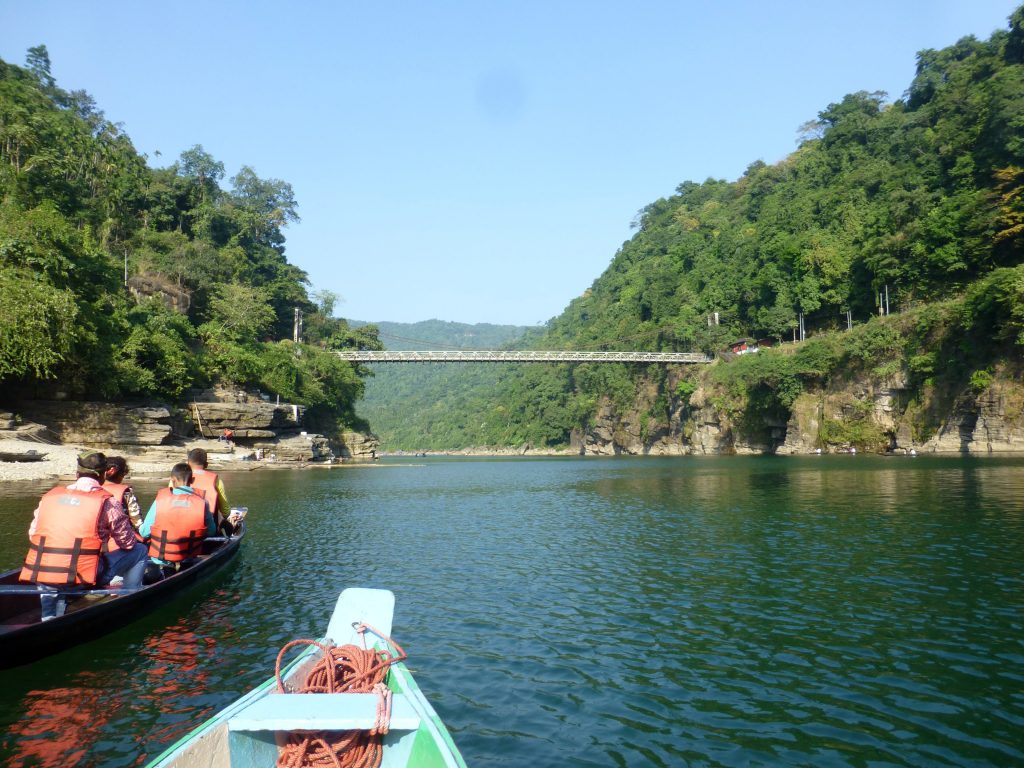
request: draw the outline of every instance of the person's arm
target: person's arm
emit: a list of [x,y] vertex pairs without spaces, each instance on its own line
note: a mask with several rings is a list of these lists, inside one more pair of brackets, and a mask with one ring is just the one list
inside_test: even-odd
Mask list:
[[[122,549],[131,550],[137,542],[128,517],[119,501],[113,498],[108,498],[103,505],[104,513],[101,517],[105,518],[110,538]],[[104,540],[103,531],[103,526],[100,525],[100,538]]]
[[139,502],[132,489],[128,489],[124,497],[126,504],[125,510],[129,518],[131,524],[134,530],[138,531],[142,525],[143,519]]
[[224,518],[227,518],[230,513],[230,509],[223,483],[219,476],[216,483],[217,501],[217,511],[219,511]]
[[34,511],[33,515],[33,519],[28,530],[28,534],[30,537],[35,534],[37,526],[38,515],[40,507],[38,504]]
[[154,500],[151,505],[143,522],[138,532],[145,538],[150,536],[152,526],[155,521],[156,507],[156,501]]
[[204,514],[204,519],[206,526],[208,538],[218,535],[218,527],[214,516],[210,510],[210,506],[207,501]]

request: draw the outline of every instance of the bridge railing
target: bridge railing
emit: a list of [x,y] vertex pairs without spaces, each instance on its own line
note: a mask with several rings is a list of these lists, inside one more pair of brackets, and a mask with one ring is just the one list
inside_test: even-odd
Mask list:
[[342,360],[357,363],[412,362],[567,362],[608,363],[613,362],[642,363],[707,364],[715,358],[702,353],[574,351],[551,350],[545,351],[484,351],[386,351],[341,351],[336,353]]

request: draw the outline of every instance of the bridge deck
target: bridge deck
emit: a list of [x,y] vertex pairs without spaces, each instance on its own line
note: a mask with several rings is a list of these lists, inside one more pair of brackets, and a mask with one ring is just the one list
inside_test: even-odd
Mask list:
[[337,353],[343,360],[358,363],[409,362],[597,362],[703,364],[713,362],[713,357],[700,353],[632,352],[577,351],[391,351],[342,351]]

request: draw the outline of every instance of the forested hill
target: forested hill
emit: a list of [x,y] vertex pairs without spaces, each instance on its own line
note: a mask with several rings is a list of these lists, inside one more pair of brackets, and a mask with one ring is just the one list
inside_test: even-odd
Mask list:
[[[919,52],[916,75],[902,96],[892,99],[878,92],[854,92],[828,105],[802,129],[799,149],[774,166],[757,161],[737,180],[684,181],[672,196],[650,203],[636,218],[637,233],[618,251],[607,270],[541,333],[531,332],[523,342],[537,348],[700,350],[719,352],[738,337],[792,339],[802,313],[808,334],[816,337],[846,328],[848,310],[856,331],[819,357],[764,358],[744,365],[747,403],[769,403],[780,419],[799,390],[873,355],[891,355],[889,370],[903,368],[920,395],[925,387],[990,380],[1003,361],[1020,361],[1024,341],[1024,9],[1017,9],[1007,28],[982,41],[967,36],[948,48]],[[472,444],[556,446],[568,442],[570,430],[587,427],[604,401],[628,407],[642,384],[660,388],[648,422],[665,423],[670,402],[693,390],[695,383],[678,384],[678,376],[636,366],[526,366],[507,372],[497,386],[461,395],[473,413],[456,417],[473,425]],[[887,291],[891,311],[908,317],[909,326],[885,325],[878,334],[879,296]]]
[[[335,297],[325,292],[310,298],[306,274],[285,258],[285,228],[298,219],[298,204],[288,182],[262,178],[245,166],[224,185],[225,167],[197,144],[167,168],[151,168],[120,127],[108,120],[85,91],[64,91],[54,82],[45,45],[29,50],[25,69],[0,60],[0,399],[61,393],[81,399],[180,398],[189,390],[219,383],[252,387],[310,407],[310,416],[324,427],[359,426],[351,405],[363,389],[357,371],[329,352],[336,348],[377,345],[372,327],[357,332],[332,316]],[[304,343],[299,351],[292,342],[295,309],[305,314]]]
[[[502,367],[489,364],[418,363],[414,364],[378,364],[372,366],[374,376],[367,378],[364,399],[357,404],[357,412],[370,423],[384,450],[446,449],[482,444],[478,421],[474,416],[481,393],[491,393],[503,374]],[[500,349],[520,339],[527,329],[522,326],[459,323],[430,320],[409,324],[383,321],[374,324],[379,330],[381,343],[389,350]],[[363,321],[349,320],[351,327],[362,327]]]
[[[891,303],[898,308],[957,295],[998,268],[1018,269],[1024,253],[1024,10],[1017,10],[1010,30],[997,32],[986,42],[967,36],[949,48],[919,52],[916,76],[903,96],[892,101],[877,91],[853,93],[826,107],[802,129],[800,148],[775,166],[754,161],[738,181],[682,182],[673,196],[655,201],[639,213],[636,235],[621,249],[606,272],[553,323],[547,340],[573,344],[607,342],[647,332],[648,347],[714,349],[739,336],[789,338],[802,311],[810,329],[844,326],[847,309],[861,322],[878,313],[878,294],[888,286]],[[718,312],[722,324],[709,330],[707,315]]]
[[347,323],[353,328],[360,328],[370,325],[378,329],[381,344],[385,349],[394,350],[471,349],[499,349],[521,338],[527,330],[526,326],[500,325],[486,323],[468,324],[434,319],[412,323],[404,323],[385,321],[370,323],[358,320],[348,319]]

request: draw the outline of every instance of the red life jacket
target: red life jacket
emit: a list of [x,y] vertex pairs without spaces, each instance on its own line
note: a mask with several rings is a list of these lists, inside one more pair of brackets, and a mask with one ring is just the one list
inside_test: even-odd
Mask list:
[[[115,483],[107,481],[103,483],[103,489],[110,493],[114,499],[119,501],[126,516],[128,516],[128,508],[125,499],[125,493],[133,488],[129,485],[121,483]],[[109,552],[117,551],[122,549],[111,535],[107,543],[107,548]],[[136,541],[142,542],[143,539],[133,527]]]
[[163,488],[157,493],[155,516],[150,532],[149,556],[168,562],[178,562],[203,554],[203,541],[207,534],[205,518],[206,502],[200,495],[187,493],[175,494],[171,488]]
[[35,532],[30,538],[30,546],[19,578],[23,581],[54,585],[95,584],[99,568],[102,542],[98,533],[99,520],[105,500],[111,495],[101,488],[89,492],[60,487],[51,490],[42,497],[37,515]]
[[208,470],[193,470],[193,481],[191,487],[195,490],[199,490],[203,491],[205,498],[208,500],[211,512],[216,516],[219,510],[220,500],[217,490],[218,475]]

